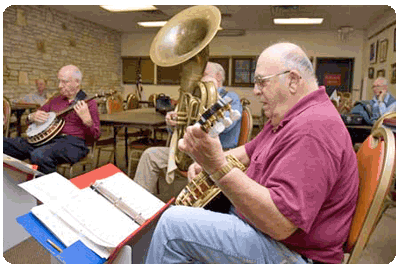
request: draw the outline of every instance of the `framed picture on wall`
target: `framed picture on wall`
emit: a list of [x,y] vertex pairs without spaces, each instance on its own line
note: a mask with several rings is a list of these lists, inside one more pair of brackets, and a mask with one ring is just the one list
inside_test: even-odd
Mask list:
[[396,84],[396,63],[395,63],[391,65],[391,73],[390,71],[391,75],[390,82],[392,84]]
[[387,58],[388,44],[388,39],[382,39],[384,40],[380,40],[379,47],[379,62],[385,62]]
[[370,44],[370,61],[371,65],[372,63],[376,63],[377,59],[377,47],[379,43],[378,42],[374,42]]
[[393,40],[395,41],[393,41],[394,45],[393,48],[395,49],[392,51],[396,52],[396,28],[394,28],[394,34],[393,38],[394,36]]
[[372,67],[371,66],[368,70],[368,77],[369,79],[373,79],[374,77],[374,68]]
[[385,77],[385,70],[383,69],[379,70],[377,72],[377,77]]

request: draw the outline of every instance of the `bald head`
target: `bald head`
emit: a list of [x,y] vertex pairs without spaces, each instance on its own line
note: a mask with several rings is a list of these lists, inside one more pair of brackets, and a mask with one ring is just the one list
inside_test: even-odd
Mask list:
[[72,65],[68,65],[61,68],[58,73],[59,85],[60,93],[64,96],[71,100],[73,100],[80,89],[81,82],[82,78],[82,74],[81,72],[76,66]]
[[59,74],[62,73],[64,76],[65,77],[69,79],[73,79],[77,80],[77,82],[81,83],[82,79],[82,74],[78,67],[77,67],[73,65],[66,65],[60,69]]
[[294,44],[290,43],[277,43],[265,49],[261,54],[257,63],[257,70],[268,70],[269,73],[277,73],[282,71],[291,70],[296,70],[304,80],[306,82],[307,86],[314,90],[318,88],[316,78],[314,74],[313,67],[308,57],[304,51],[298,46]]

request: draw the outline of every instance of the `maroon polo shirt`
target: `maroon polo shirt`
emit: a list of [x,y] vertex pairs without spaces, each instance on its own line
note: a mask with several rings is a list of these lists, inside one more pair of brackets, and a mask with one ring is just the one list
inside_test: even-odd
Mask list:
[[[87,127],[80,118],[77,113],[73,110],[61,116],[65,121],[65,124],[63,128],[60,133],[63,134],[70,135],[81,138],[85,140],[89,137],[93,140],[97,140],[100,136],[100,125],[99,114],[96,101],[91,99],[87,104],[92,118],[93,123],[91,127]],[[47,112],[58,112],[68,108],[70,104],[67,97],[61,95],[56,97],[41,107],[40,110]]]
[[347,238],[358,195],[358,170],[356,157],[349,134],[340,116],[323,89],[319,89],[303,98],[293,107],[286,114],[275,132],[270,124],[266,124],[260,134],[249,143],[245,145],[246,152],[251,159],[247,174],[252,179],[269,189],[272,200],[282,214],[299,228],[289,237],[281,242],[291,249],[311,259],[327,263],[341,263],[343,256],[343,245]]

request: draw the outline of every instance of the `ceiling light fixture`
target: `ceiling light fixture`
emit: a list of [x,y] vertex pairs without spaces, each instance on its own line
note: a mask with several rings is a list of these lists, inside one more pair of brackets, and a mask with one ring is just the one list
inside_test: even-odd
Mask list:
[[160,27],[164,26],[167,22],[168,21],[150,21],[146,22],[138,22],[139,25],[143,27]]
[[119,12],[138,11],[147,11],[154,10],[158,9],[154,6],[152,5],[100,5],[100,7],[109,11],[114,12]]
[[275,18],[274,20],[273,18],[274,24],[320,24],[322,23],[324,19],[322,18]]
[[[143,27],[162,27],[168,22],[166,21],[149,21],[147,22],[138,22],[139,25]],[[219,26],[218,30],[222,30],[223,28]]]

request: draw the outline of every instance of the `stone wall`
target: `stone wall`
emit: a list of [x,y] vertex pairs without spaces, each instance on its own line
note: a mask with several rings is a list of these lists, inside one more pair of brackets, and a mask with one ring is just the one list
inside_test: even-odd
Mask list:
[[122,65],[121,56],[121,33],[105,27],[44,6],[10,6],[3,13],[3,95],[10,99],[14,99],[36,90],[35,80],[39,78],[47,79],[49,92],[57,90],[58,86],[57,72],[62,66],[70,64],[78,66],[83,74],[82,88],[88,93],[97,93],[105,90],[114,89],[121,90]]

